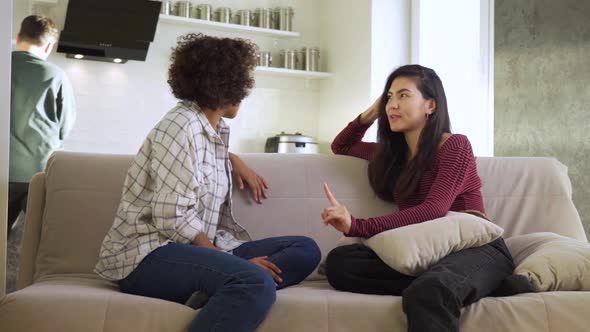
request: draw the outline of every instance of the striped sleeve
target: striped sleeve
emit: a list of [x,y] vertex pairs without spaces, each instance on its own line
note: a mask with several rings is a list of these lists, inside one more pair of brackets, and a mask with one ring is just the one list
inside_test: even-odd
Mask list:
[[360,122],[360,114],[355,120],[351,121],[336,137],[332,143],[331,148],[334,154],[343,155],[347,155],[369,160],[374,150],[375,143],[366,142],[362,142],[363,137],[370,125],[362,125]]
[[381,232],[442,217],[449,211],[454,201],[462,192],[470,172],[475,166],[475,160],[470,143],[466,136],[460,135],[453,135],[440,151],[439,170],[430,189],[423,203],[388,215],[364,219],[352,217],[352,224],[349,232],[345,236],[368,238]]

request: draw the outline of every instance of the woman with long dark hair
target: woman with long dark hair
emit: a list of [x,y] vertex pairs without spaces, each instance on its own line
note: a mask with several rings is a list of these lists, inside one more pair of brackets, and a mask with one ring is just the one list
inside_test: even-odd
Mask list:
[[[400,211],[387,215],[364,219],[352,217],[345,207],[338,203],[325,184],[324,188],[332,206],[323,210],[322,219],[347,236],[368,238],[381,232],[442,217],[450,211],[470,213],[486,219],[481,191],[481,184],[470,142],[465,135],[452,134],[445,94],[441,80],[433,70],[419,65],[407,65],[397,69],[389,76],[382,95],[371,107],[356,118],[337,136],[332,144],[333,153],[358,157],[369,160],[368,175],[371,186],[379,198],[397,204]],[[405,275],[389,267],[367,246],[356,244],[338,247],[329,253],[326,263],[326,274],[331,285],[338,290],[370,294],[403,296],[403,309],[408,317],[408,331],[459,331],[460,307],[473,303],[493,292],[497,295],[509,295],[531,290],[526,278],[512,275],[514,268],[513,258],[501,238],[483,246],[467,249],[449,255],[417,277]],[[360,141],[367,130],[378,118],[378,143],[369,143]]]

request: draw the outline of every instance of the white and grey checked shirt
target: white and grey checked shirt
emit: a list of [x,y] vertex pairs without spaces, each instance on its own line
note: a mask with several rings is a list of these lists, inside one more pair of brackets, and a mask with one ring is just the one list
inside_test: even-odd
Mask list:
[[195,103],[180,102],[151,130],[135,158],[126,176],[121,201],[113,224],[102,243],[95,272],[108,280],[121,280],[131,273],[148,254],[159,247],[171,242],[188,244],[202,231],[218,248],[229,252],[250,239],[246,230],[234,221],[231,208],[231,166],[228,153],[229,128],[224,121],[220,120],[217,133]]

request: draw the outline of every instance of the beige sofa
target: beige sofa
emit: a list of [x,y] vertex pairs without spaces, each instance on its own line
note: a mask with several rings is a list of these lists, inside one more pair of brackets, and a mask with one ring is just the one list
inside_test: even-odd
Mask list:
[[[116,284],[102,280],[92,273],[101,241],[112,222],[119,199],[125,173],[132,160],[132,156],[94,155],[61,152],[52,156],[45,173],[38,174],[32,179],[17,291],[8,295],[0,304],[0,332],[35,331],[184,331],[197,312],[180,304],[120,293]],[[391,212],[391,206],[376,199],[368,184],[365,161],[344,156],[306,155],[249,154],[241,157],[270,182],[270,197],[261,205],[253,204],[244,193],[234,191],[235,215],[255,238],[283,235],[307,235],[313,237],[321,247],[324,257],[341,236],[335,230],[322,224],[319,213],[327,204],[320,183],[327,181],[336,197],[349,208],[353,215],[368,216]],[[549,231],[586,241],[579,216],[571,200],[571,185],[564,165],[551,158],[478,158],[478,167],[482,181],[486,208],[491,219],[505,229],[505,237],[537,231]],[[314,274],[304,283],[278,292],[277,301],[258,331],[322,331],[406,331],[406,320],[402,310],[400,297],[360,295],[333,290],[321,276]],[[590,316],[586,312],[590,305],[590,292],[554,292],[529,294],[502,298],[486,298],[464,309],[461,323],[462,331],[590,331]]]

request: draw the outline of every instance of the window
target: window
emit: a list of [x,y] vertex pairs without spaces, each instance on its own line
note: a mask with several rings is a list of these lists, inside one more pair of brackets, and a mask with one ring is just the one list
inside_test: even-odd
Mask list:
[[454,0],[450,1],[430,0],[412,0],[412,16],[411,61],[434,69],[442,79],[447,98],[453,133],[467,134],[473,146],[474,152],[477,156],[493,156],[493,4],[494,0]]

